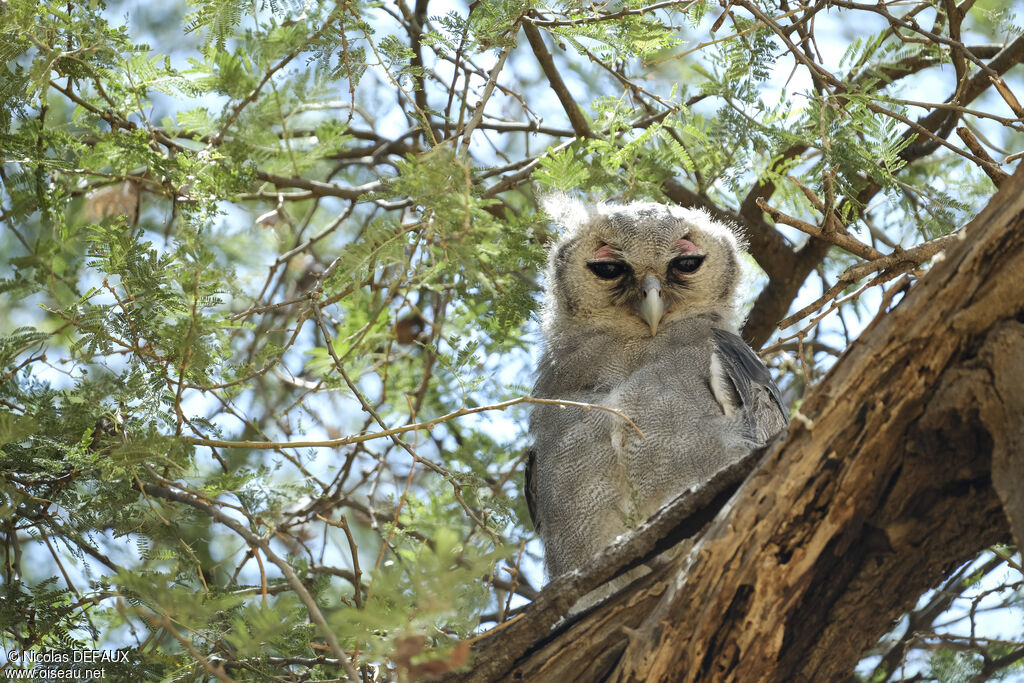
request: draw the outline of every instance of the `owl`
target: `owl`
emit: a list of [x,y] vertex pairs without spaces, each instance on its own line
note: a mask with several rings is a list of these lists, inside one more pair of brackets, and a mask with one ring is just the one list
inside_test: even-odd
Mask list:
[[680,493],[697,487],[787,426],[788,417],[778,390],[762,362],[738,335],[737,289],[742,275],[741,248],[735,233],[702,211],[649,203],[588,207],[561,196],[546,199],[544,207],[563,227],[565,232],[549,252],[542,322],[544,345],[533,396],[604,406],[620,413],[562,405],[534,404],[530,418],[531,446],[526,476],[526,496],[531,517],[543,542],[548,575],[552,578],[582,567],[619,535],[640,523]]

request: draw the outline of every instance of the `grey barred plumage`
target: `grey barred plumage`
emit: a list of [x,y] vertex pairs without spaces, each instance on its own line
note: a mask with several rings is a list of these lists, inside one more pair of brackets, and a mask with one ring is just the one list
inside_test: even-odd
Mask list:
[[741,246],[734,232],[704,212],[649,203],[587,207],[562,196],[547,199],[544,207],[566,230],[550,251],[542,326],[545,339],[534,396],[603,405],[627,415],[643,433],[643,437],[623,418],[605,411],[535,404],[529,421],[533,443],[527,470],[527,495],[531,516],[544,544],[548,574],[552,577],[580,568],[619,535],[645,519],[678,494],[704,482],[785,427],[788,420],[778,392],[762,362],[737,334],[737,290],[741,277]]

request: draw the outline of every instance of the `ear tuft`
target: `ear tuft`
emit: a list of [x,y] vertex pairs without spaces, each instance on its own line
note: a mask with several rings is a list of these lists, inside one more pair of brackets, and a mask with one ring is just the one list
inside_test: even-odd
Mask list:
[[593,217],[591,211],[583,202],[562,192],[551,192],[539,196],[538,201],[541,208],[555,223],[571,232],[588,223]]

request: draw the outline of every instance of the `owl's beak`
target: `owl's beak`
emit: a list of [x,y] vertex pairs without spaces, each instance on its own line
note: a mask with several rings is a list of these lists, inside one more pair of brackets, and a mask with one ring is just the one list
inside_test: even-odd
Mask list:
[[661,296],[661,284],[655,275],[648,274],[642,279],[641,286],[644,293],[639,308],[639,316],[650,326],[652,337],[656,335],[657,329],[664,312],[664,305]]

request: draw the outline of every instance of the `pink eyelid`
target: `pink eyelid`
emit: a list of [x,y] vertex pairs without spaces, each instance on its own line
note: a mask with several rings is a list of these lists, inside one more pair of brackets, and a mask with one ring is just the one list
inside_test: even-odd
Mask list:
[[673,243],[674,248],[685,254],[698,252],[699,248],[692,242],[684,238],[682,238]]
[[[673,242],[673,247],[684,254],[695,253],[700,251],[698,247],[692,242],[684,238]],[[619,256],[615,248],[606,244],[600,247],[594,254],[593,259],[615,259]]]

